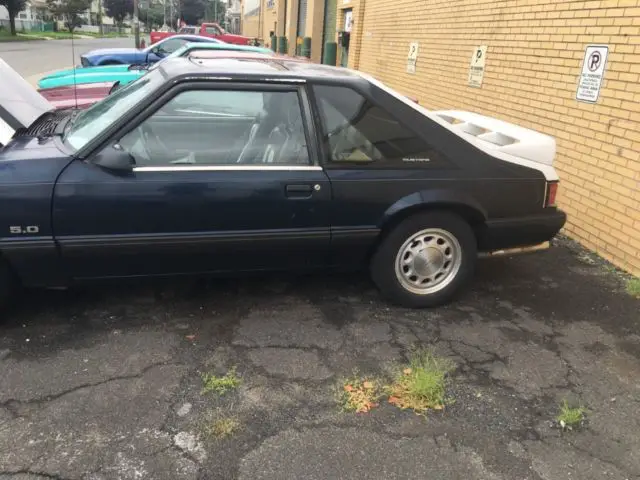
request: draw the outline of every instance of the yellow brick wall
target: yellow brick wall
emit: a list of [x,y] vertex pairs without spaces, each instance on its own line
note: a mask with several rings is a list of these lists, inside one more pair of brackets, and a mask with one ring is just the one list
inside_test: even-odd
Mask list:
[[260,18],[257,14],[255,15],[247,15],[243,17],[242,28],[242,35],[254,38],[258,38],[260,35],[261,26],[260,25]]
[[[569,215],[566,233],[621,267],[640,275],[640,0],[500,0],[355,0],[348,5],[353,8],[354,22],[349,55],[349,66],[372,74],[405,94],[417,97],[422,105],[432,109],[466,109],[505,119],[556,137],[558,153],[555,165],[561,177],[559,204]],[[585,49],[588,44],[602,44],[610,46],[605,78],[598,102],[594,105],[576,101],[576,91]],[[486,69],[481,89],[467,86],[469,66],[474,46],[488,45]],[[406,73],[406,59],[410,42],[420,42],[416,74]]]

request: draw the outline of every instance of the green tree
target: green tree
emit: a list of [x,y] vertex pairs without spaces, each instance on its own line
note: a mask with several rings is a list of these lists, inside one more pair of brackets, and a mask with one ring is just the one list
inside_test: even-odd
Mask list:
[[0,6],[4,6],[8,12],[10,24],[10,29],[11,35],[16,35],[15,18],[18,14],[20,12],[25,8],[26,4],[26,0],[0,0]]
[[134,6],[133,4],[133,0],[103,0],[106,14],[114,19],[115,22],[118,27],[119,31],[122,31],[122,26],[126,17],[129,15],[133,15]]
[[202,18],[204,17],[205,13],[205,0],[183,0],[181,3],[181,17],[187,24],[192,25],[197,25]]
[[52,14],[62,19],[70,32],[73,32],[76,27],[82,24],[81,15],[87,11],[90,7],[91,0],[47,0],[48,7]]

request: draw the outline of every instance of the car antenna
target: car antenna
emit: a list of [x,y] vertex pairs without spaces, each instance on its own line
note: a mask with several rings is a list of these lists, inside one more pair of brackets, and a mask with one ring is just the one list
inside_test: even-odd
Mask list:
[[74,34],[73,29],[70,30],[71,38],[72,59],[73,73],[73,85],[75,106],[75,110],[79,109],[78,108],[78,99],[77,90],[76,75],[75,56]]

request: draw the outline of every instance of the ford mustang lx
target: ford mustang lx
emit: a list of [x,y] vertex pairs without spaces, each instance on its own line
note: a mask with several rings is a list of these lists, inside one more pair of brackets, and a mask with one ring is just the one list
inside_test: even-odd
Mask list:
[[57,111],[1,61],[0,76],[9,80],[10,94],[0,92],[0,192],[0,289],[5,300],[16,286],[64,287],[97,280],[192,274],[224,275],[277,270],[368,269],[376,285],[389,300],[408,307],[429,307],[449,302],[471,277],[478,256],[517,248],[529,250],[548,243],[564,225],[567,216],[554,205],[559,178],[554,167],[555,141],[552,137],[493,118],[462,111],[429,111],[366,74],[350,70],[266,56],[259,58],[173,58],[82,112]]

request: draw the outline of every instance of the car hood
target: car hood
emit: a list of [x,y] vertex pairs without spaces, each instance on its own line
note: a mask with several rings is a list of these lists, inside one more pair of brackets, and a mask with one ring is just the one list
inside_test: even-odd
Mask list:
[[16,131],[21,128],[27,128],[35,121],[45,113],[54,110],[54,106],[39,93],[20,75],[0,58],[0,77],[2,81],[2,87],[0,91],[0,145],[6,145]]
[[127,71],[131,65],[125,64],[123,65],[112,65],[89,67],[75,67],[75,68],[59,70],[42,77],[39,81],[38,88],[48,88],[41,86],[42,82],[49,81],[57,78],[77,75],[78,76],[93,73],[109,73]]
[[[143,70],[137,70],[129,71],[125,69],[111,71],[81,72],[80,68],[75,74],[50,78],[41,80],[38,85],[40,91],[53,88],[68,87],[72,87],[78,85],[108,82],[114,83],[119,80],[123,85],[138,78],[147,72]],[[89,67],[85,70],[91,70]]]

